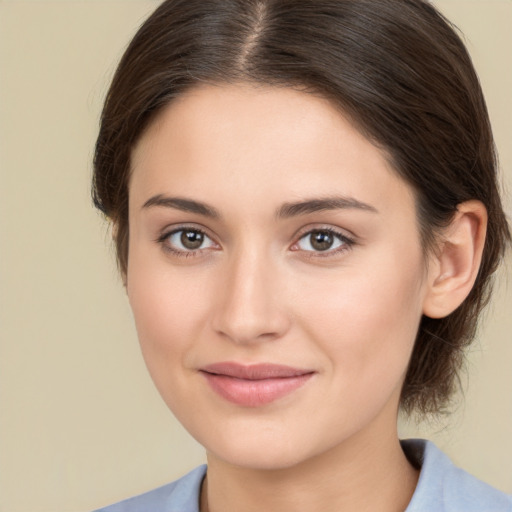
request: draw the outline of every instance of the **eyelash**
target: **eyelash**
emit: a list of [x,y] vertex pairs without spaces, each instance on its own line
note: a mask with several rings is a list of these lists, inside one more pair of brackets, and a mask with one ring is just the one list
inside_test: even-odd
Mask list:
[[[349,250],[354,246],[355,240],[331,227],[318,227],[306,231],[301,234],[293,244],[292,247],[296,246],[302,240],[314,233],[329,233],[342,243],[338,248],[333,249],[328,249],[324,251],[302,251],[307,258],[327,258],[336,256]],[[187,231],[198,233],[210,240],[215,244],[210,236],[203,230],[196,227],[180,226],[180,227],[164,233],[155,240],[160,244],[165,251],[174,255],[174,256],[187,258],[200,256],[203,251],[208,249],[197,249],[181,250],[172,248],[168,243],[169,238],[173,235]],[[297,253],[300,249],[290,249]]]
[[167,232],[162,233],[162,235],[157,238],[156,242],[162,246],[163,250],[170,253],[175,256],[187,258],[192,257],[196,257],[200,255],[205,249],[187,250],[181,250],[172,248],[167,242],[171,236],[180,233],[188,231],[198,233],[202,235],[207,239],[212,240],[210,236],[203,230],[196,227],[188,226],[180,226],[180,227]]
[[[328,249],[324,251],[303,251],[306,258],[328,258],[337,256],[351,249],[355,244],[355,240],[335,229],[331,227],[319,227],[317,228],[309,229],[301,234],[297,240],[292,246],[296,246],[299,242],[314,233],[328,233],[332,235],[342,243],[340,246],[334,249]],[[298,252],[301,249],[291,249]]]

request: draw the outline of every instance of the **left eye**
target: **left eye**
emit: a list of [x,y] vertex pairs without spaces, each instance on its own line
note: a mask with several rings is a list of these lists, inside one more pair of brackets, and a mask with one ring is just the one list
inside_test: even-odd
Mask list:
[[202,231],[195,229],[188,228],[174,231],[165,237],[165,240],[170,247],[174,250],[180,252],[194,251],[202,249],[206,249],[215,246],[214,242]]
[[330,250],[337,249],[345,245],[349,245],[349,241],[341,235],[328,230],[312,230],[298,240],[297,244],[296,244],[299,250],[307,251],[324,252]]

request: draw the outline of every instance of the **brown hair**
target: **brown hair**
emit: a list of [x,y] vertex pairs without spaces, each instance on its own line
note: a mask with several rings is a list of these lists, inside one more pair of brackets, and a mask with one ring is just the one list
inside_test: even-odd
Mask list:
[[510,234],[498,191],[495,152],[490,123],[480,85],[465,46],[448,21],[427,0],[169,0],[162,3],[137,32],[120,61],[105,102],[94,158],[93,197],[95,205],[115,223],[118,261],[122,274],[126,273],[128,254],[128,189],[131,149],[151,121],[164,106],[188,89],[198,84],[246,82],[296,88],[328,98],[348,115],[362,133],[387,152],[397,173],[416,190],[419,224],[425,249],[432,248],[437,230],[449,223],[459,204],[470,199],[481,200],[488,210],[488,230],[481,267],[474,287],[462,305],[445,319],[422,318],[401,397],[401,406],[405,411],[438,412],[446,406],[457,382],[464,349],[474,338],[478,314],[489,299],[492,275],[502,257]]

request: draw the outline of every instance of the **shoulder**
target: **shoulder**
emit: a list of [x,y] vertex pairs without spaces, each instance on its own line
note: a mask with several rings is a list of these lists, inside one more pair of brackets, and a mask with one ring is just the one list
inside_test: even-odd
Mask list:
[[178,480],[145,493],[95,511],[98,512],[199,512],[199,497],[201,484],[206,473],[206,465],[198,467]]
[[512,512],[512,497],[479,480],[453,464],[450,459],[431,442],[423,440],[407,440],[402,442],[402,446],[409,460],[421,467],[420,476],[416,490],[406,512],[425,512],[435,510],[439,512]]

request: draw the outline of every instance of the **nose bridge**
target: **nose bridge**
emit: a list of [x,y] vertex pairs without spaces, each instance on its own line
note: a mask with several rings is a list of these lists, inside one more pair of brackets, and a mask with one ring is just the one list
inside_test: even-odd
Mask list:
[[286,321],[283,310],[279,305],[275,263],[266,250],[256,250],[252,247],[245,246],[238,249],[226,260],[223,276],[222,288],[216,310],[214,329],[238,343],[246,343],[266,339],[280,337],[286,328]]

